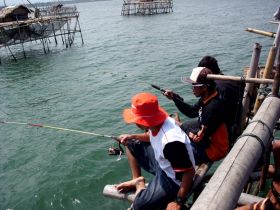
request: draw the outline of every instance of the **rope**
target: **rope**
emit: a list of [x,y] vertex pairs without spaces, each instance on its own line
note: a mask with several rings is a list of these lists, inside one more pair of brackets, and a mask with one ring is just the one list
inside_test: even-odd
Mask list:
[[262,148],[262,157],[264,155],[265,151],[265,146],[263,142],[260,137],[254,134],[250,133],[246,133],[241,135],[237,138],[237,140],[236,141],[241,138],[247,136],[255,138],[260,144]]
[[268,96],[268,95],[271,91],[271,89],[267,84],[263,84],[263,86],[262,84],[258,90],[259,95],[261,95],[265,97]]
[[270,139],[273,138],[274,138],[273,132],[267,124],[261,120],[254,120],[250,122],[249,121],[248,125],[252,123],[256,123],[254,122],[260,123],[268,129],[270,135]]

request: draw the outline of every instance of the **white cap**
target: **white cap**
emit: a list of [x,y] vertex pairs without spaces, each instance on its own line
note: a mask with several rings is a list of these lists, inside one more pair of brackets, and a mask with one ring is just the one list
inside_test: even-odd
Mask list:
[[180,79],[184,82],[189,83],[205,83],[207,79],[206,80],[207,74],[212,74],[211,70],[205,67],[197,67],[193,69],[191,74],[189,78],[185,77],[183,77]]

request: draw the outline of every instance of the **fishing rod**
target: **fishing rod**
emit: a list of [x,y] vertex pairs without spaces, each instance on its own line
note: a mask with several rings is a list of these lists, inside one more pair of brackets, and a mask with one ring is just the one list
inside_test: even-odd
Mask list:
[[[152,87],[156,89],[161,91],[163,95],[166,91],[166,90],[156,85],[152,84],[151,85]],[[179,100],[179,101],[184,102],[184,99],[177,94],[175,93],[173,93],[173,98]]]
[[114,140],[119,141],[118,137],[116,136],[114,136],[102,134],[91,132],[84,131],[72,129],[59,127],[48,125],[40,124],[28,123],[22,122],[4,121],[0,121],[0,123],[7,124],[25,125],[30,126],[42,128],[46,128],[58,130],[65,131],[73,132],[78,133],[90,135],[102,137],[114,139]]
[[160,90],[163,94],[167,91],[164,89],[163,89],[156,85],[152,84],[151,85],[152,87],[158,90]]
[[40,124],[30,123],[21,122],[7,121],[0,121],[0,123],[5,124],[6,124],[25,125],[34,127],[43,128],[55,129],[56,130],[73,132],[83,134],[97,136],[106,138],[110,138],[117,141],[118,143],[118,147],[110,147],[108,150],[108,154],[111,155],[118,155],[118,157],[117,161],[121,159],[121,155],[125,154],[124,153],[124,151],[122,147],[118,137],[116,136],[109,135],[96,133],[94,132],[90,132],[78,130],[66,128],[49,125]]

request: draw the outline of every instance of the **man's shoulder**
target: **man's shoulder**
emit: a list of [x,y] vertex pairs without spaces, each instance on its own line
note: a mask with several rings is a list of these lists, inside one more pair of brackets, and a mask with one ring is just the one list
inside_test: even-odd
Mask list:
[[240,94],[242,93],[243,89],[243,88],[239,82],[233,81],[217,81],[216,86],[217,89],[220,95],[220,96],[223,100],[227,100],[231,102],[234,102],[238,100]]
[[217,79],[216,84],[218,91],[219,89],[223,90],[228,89],[234,91],[232,90],[238,91],[240,88],[240,82],[232,81],[226,81],[218,80]]

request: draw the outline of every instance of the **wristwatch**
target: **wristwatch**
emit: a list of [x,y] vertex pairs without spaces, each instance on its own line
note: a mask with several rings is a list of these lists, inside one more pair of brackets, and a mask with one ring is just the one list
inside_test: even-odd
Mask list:
[[178,202],[179,205],[183,205],[185,203],[185,199],[181,198],[183,197],[178,196],[177,195],[175,200],[177,204]]

